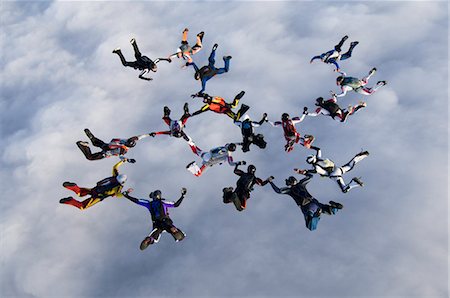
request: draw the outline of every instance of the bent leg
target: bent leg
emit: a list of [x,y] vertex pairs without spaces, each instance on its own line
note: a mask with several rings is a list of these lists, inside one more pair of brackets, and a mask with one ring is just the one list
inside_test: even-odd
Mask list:
[[132,38],[131,43],[132,45],[135,53],[135,57],[138,61],[140,59],[142,55],[134,38],[133,40]]
[[83,142],[81,141],[79,141],[76,143],[78,147],[82,152],[86,158],[86,159],[91,160],[97,160],[102,159],[105,157],[103,153],[104,152],[100,152],[92,153],[90,147]]

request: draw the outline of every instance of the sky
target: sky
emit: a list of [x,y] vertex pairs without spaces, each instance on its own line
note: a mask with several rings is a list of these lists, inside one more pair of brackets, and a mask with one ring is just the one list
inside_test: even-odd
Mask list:
[[[0,7],[1,36],[0,153],[1,208],[0,215],[0,297],[444,297],[448,297],[448,6],[447,2],[285,2],[1,2]],[[147,210],[125,199],[109,198],[84,212],[57,202],[72,194],[61,185],[68,180],[90,188],[109,175],[118,158],[88,162],[74,143],[79,140],[88,141],[82,129],[88,128],[103,141],[167,128],[161,119],[164,105],[170,106],[174,118],[181,116],[186,101],[193,112],[203,104],[189,96],[201,89],[190,68],[182,69],[183,61],[161,62],[152,82],[139,80],[137,70],[123,67],[112,50],[119,46],[128,60],[134,58],[129,39],[135,38],[143,54],[153,59],[176,52],[184,27],[189,27],[189,42],[194,42],[196,32],[205,31],[204,48],[193,57],[198,65],[205,65],[213,43],[219,44],[216,62],[221,67],[222,56],[232,55],[230,71],[207,82],[207,93],[230,100],[243,89],[246,93],[240,102],[250,106],[249,116],[258,121],[265,111],[272,121],[278,120],[283,112],[299,117],[305,105],[313,110],[315,98],[329,96],[329,90],[338,91],[332,66],[317,62],[309,64],[310,57],[331,49],[344,35],[350,36],[343,49],[352,41],[360,41],[351,58],[340,64],[347,75],[362,78],[373,66],[378,69],[368,86],[385,79],[389,84],[368,98],[352,93],[338,100],[343,107],[365,99],[367,106],[343,124],[326,117],[309,117],[296,128],[303,134],[313,134],[324,156],[342,165],[363,149],[371,154],[344,178],[361,177],[366,185],[343,195],[333,180],[315,176],[307,188],[320,202],[340,201],[345,207],[334,216],[323,215],[316,231],[307,230],[300,210],[289,196],[277,195],[269,185],[255,188],[243,213],[222,202],[222,189],[236,184],[233,168],[225,164],[208,169],[201,177],[194,177],[184,167],[196,159],[184,140],[162,136],[144,139],[127,154],[138,162],[121,166],[120,172],[129,176],[126,186],[134,189],[133,195],[145,199],[152,190],[160,189],[167,200],[177,200],[182,186],[189,190],[180,208],[170,210],[174,224],[186,233],[186,239],[176,244],[170,235],[163,234],[159,243],[141,252],[138,245],[151,230],[151,220]],[[268,146],[263,150],[253,146],[248,154],[237,150],[233,157],[257,166],[256,175],[264,179],[273,174],[278,187],[293,173],[293,168],[306,168],[305,157],[313,152],[299,146],[285,154],[282,130],[265,124],[256,131],[265,135]],[[189,119],[185,130],[203,150],[242,140],[239,130],[227,117],[210,112]]]

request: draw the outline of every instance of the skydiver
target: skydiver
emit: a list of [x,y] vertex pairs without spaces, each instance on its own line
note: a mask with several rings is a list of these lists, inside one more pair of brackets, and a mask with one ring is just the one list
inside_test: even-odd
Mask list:
[[[101,152],[92,153],[88,142],[80,141],[76,142],[77,146],[83,153],[88,160],[97,160],[114,156],[118,156],[121,160],[125,154],[127,153],[129,149],[135,146],[137,141],[149,136],[149,134],[145,134],[132,137],[125,139],[113,138],[108,144],[99,139],[94,136],[89,129],[83,130],[91,141],[93,146],[101,148]],[[130,161],[134,161],[134,159],[127,159]]]
[[228,162],[230,166],[243,165],[247,163],[244,161],[234,162],[232,157],[232,153],[236,150],[236,143],[228,143],[223,146],[214,148],[207,152],[202,151],[199,147],[198,148],[192,140],[188,142],[192,152],[202,158],[202,163],[200,167],[194,161],[190,163],[186,166],[186,169],[197,177],[201,176],[204,171],[209,167],[211,167],[216,164],[221,164],[224,162]]
[[202,88],[198,93],[199,94],[204,93],[206,86],[206,82],[216,75],[218,74],[222,74],[229,71],[229,67],[230,61],[232,57],[230,56],[223,56],[224,64],[224,68],[215,68],[215,52],[218,46],[217,44],[214,44],[212,51],[208,59],[209,64],[204,66],[199,69],[195,63],[195,62],[188,63],[188,65],[192,65],[195,69],[195,73],[194,78],[197,80],[201,80]]
[[346,34],[337,45],[335,45],[334,49],[320,55],[316,56],[313,57],[310,61],[311,64],[314,60],[319,59],[323,62],[327,64],[334,64],[336,68],[334,71],[339,72],[345,75],[345,73],[341,72],[340,67],[337,61],[344,60],[345,60],[351,57],[353,49],[360,42],[356,41],[352,42],[351,41],[349,50],[345,53],[341,54],[342,49],[341,48],[343,44],[348,38]]
[[342,122],[345,122],[349,116],[355,113],[362,108],[366,107],[366,103],[362,101],[357,105],[353,106],[349,105],[349,106],[346,110],[341,108],[337,103],[337,99],[336,96],[332,96],[332,98],[324,101],[322,97],[317,98],[315,104],[318,108],[313,112],[306,112],[306,115],[314,117],[321,115],[329,116],[335,120]]
[[139,74],[139,78],[145,80],[149,81],[154,80],[150,77],[143,76],[151,71],[156,73],[157,69],[157,63],[162,60],[166,61],[170,63],[172,60],[165,58],[157,58],[154,62],[146,56],[142,56],[137,45],[136,41],[133,37],[130,41],[134,49],[136,61],[130,62],[132,61],[126,61],[122,53],[120,48],[116,48],[111,52],[118,55],[123,65],[127,67],[131,67],[141,70],[141,73]]
[[205,93],[190,95],[194,98],[197,97],[202,97],[205,104],[201,109],[193,113],[192,116],[198,115],[206,111],[210,110],[216,113],[225,114],[235,121],[240,119],[240,118],[250,107],[242,103],[240,110],[236,113],[231,110],[235,108],[239,105],[239,100],[244,96],[245,92],[241,91],[240,93],[236,95],[232,103],[227,103],[224,98],[216,96],[213,97]]
[[246,114],[243,118],[243,121],[239,121],[235,120],[234,124],[241,128],[241,131],[243,138],[242,152],[248,152],[251,144],[254,144],[263,150],[267,144],[264,140],[264,136],[261,134],[254,135],[254,127],[258,127],[264,123],[267,119],[267,115],[265,112],[262,119],[259,122],[251,121],[250,117]]
[[172,54],[168,58],[171,62],[171,59],[176,57],[181,58],[182,58],[187,61],[186,66],[193,61],[190,55],[194,55],[202,49],[202,40],[204,35],[203,31],[197,34],[197,38],[196,43],[192,48],[188,43],[187,40],[187,36],[189,29],[186,27],[183,31],[182,39],[181,44],[176,53]]
[[237,164],[234,170],[234,174],[240,176],[236,184],[236,188],[233,192],[233,187],[228,187],[223,189],[223,201],[225,204],[233,202],[233,203],[238,211],[243,211],[246,207],[246,202],[250,197],[250,192],[253,191],[253,186],[256,184],[262,186],[266,185],[273,178],[272,176],[265,180],[260,179],[255,176],[256,168],[254,165],[249,165],[246,173],[239,169],[238,168],[239,164]]
[[178,207],[182,202],[187,191],[186,188],[182,188],[181,192],[181,196],[175,203],[167,201],[161,197],[161,190],[156,190],[148,195],[153,200],[148,200],[135,198],[129,195],[129,191],[122,192],[123,196],[131,201],[148,209],[151,215],[153,225],[153,229],[141,243],[139,248],[142,250],[146,249],[150,244],[158,243],[162,232],[166,231],[172,235],[176,242],[183,240],[186,235],[172,223],[173,222],[169,216],[168,208]]
[[360,94],[367,95],[371,95],[377,91],[381,87],[388,83],[385,81],[378,81],[374,87],[364,87],[368,82],[371,76],[376,73],[376,67],[370,70],[369,75],[361,79],[351,77],[341,76],[337,77],[336,82],[337,85],[340,86],[342,92],[336,95],[331,90],[332,96],[341,97],[345,96],[347,92],[352,90]]
[[304,108],[304,111],[301,117],[294,117],[290,120],[289,114],[285,113],[282,114],[281,121],[272,122],[268,121],[274,127],[278,126],[282,126],[284,132],[284,136],[287,142],[285,146],[285,151],[288,152],[292,151],[295,143],[299,143],[306,148],[310,148],[310,147],[314,140],[314,136],[310,135],[304,135],[304,137],[301,137],[300,133],[298,133],[294,125],[303,121],[307,112]]
[[329,201],[329,205],[322,204],[309,193],[306,187],[313,175],[309,173],[305,173],[306,177],[298,182],[295,177],[291,176],[285,181],[287,187],[279,188],[271,180],[269,182],[276,193],[289,195],[295,200],[296,204],[300,207],[305,219],[305,224],[308,229],[312,231],[316,229],[322,213],[325,213],[329,215],[334,215],[338,210],[343,208],[342,204],[333,201]]
[[163,119],[165,123],[169,126],[170,130],[168,131],[152,132],[148,135],[154,137],[157,135],[161,135],[162,134],[172,136],[178,138],[183,137],[186,141],[190,141],[190,137],[186,135],[184,131],[183,130],[185,124],[190,116],[191,116],[189,112],[188,103],[184,103],[184,113],[182,117],[178,120],[172,120],[170,117],[170,113],[171,113],[170,109],[166,106],[164,108],[164,115],[162,119]]
[[305,175],[312,174],[318,174],[323,177],[328,177],[333,180],[337,182],[342,192],[345,193],[356,187],[360,187],[364,186],[364,185],[360,178],[354,177],[347,185],[344,181],[342,175],[352,170],[355,165],[369,155],[369,151],[363,151],[357,154],[346,164],[340,167],[336,167],[335,163],[329,159],[323,159],[322,157],[320,148],[311,145],[311,149],[316,150],[316,154],[308,156],[306,160],[307,163],[312,165],[313,169],[306,170],[294,169],[295,172],[301,174]]
[[70,182],[64,182],[62,186],[76,193],[79,197],[83,197],[90,194],[90,197],[81,202],[76,200],[72,197],[67,197],[60,200],[59,203],[64,204],[71,205],[82,210],[89,208],[108,197],[112,196],[115,197],[122,197],[121,191],[125,182],[126,182],[127,178],[126,174],[119,174],[118,168],[125,162],[134,163],[130,160],[125,158],[114,165],[112,172],[112,176],[104,179],[98,182],[94,188],[85,188],[79,187],[76,183]]

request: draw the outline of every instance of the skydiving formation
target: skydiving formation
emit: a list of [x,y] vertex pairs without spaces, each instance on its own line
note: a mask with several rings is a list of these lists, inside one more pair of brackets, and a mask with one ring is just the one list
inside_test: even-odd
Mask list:
[[158,58],[154,61],[147,57],[142,55],[137,45],[136,41],[133,37],[130,41],[133,47],[135,54],[136,61],[131,62],[126,60],[122,53],[120,48],[113,49],[113,53],[118,55],[124,67],[132,67],[135,69],[141,70],[141,73],[139,74],[139,78],[145,80],[149,81],[154,80],[150,77],[143,76],[151,71],[156,73],[157,69],[157,63],[161,61],[166,61],[170,63],[172,61],[167,58]]
[[[360,79],[345,75],[338,62],[349,59],[358,41],[351,42],[348,50],[342,54],[342,47],[349,36],[345,35],[333,49],[312,58],[310,63],[320,59],[323,63],[335,65],[335,71],[342,74],[335,80],[342,93],[336,94],[331,90],[331,98],[318,97],[315,102],[316,108],[311,112],[305,106],[301,116],[291,118],[288,113],[282,113],[280,121],[268,121],[268,114],[264,112],[260,121],[253,121],[246,113],[250,107],[244,104],[235,112],[245,91],[239,92],[230,103],[220,96],[211,96],[205,92],[207,82],[215,76],[229,72],[231,56],[223,56],[223,67],[217,69],[215,58],[218,44],[214,44],[208,59],[208,64],[199,68],[193,56],[203,48],[204,31],[197,34],[195,45],[191,47],[188,42],[188,27],[182,31],[181,43],[175,53],[166,58],[158,58],[154,61],[142,55],[134,38],[130,42],[134,50],[136,61],[127,61],[118,47],[112,52],[119,56],[123,66],[140,70],[139,78],[149,81],[153,78],[144,75],[158,70],[156,64],[162,61],[170,62],[175,58],[184,59],[183,69],[191,65],[195,71],[192,86],[196,80],[201,82],[201,90],[193,94],[191,90],[186,90],[186,97],[201,98],[204,104],[198,111],[190,113],[188,103],[184,103],[182,117],[178,120],[172,120],[170,107],[175,105],[167,103],[163,108],[163,119],[169,130],[157,131],[152,129],[150,133],[138,135],[125,139],[115,138],[108,143],[96,138],[88,128],[84,130],[92,145],[101,151],[92,152],[89,142],[83,141],[75,142],[87,160],[101,160],[113,156],[118,156],[120,160],[113,166],[112,175],[97,182],[93,188],[79,187],[76,183],[65,181],[62,186],[74,192],[80,197],[89,197],[81,202],[70,196],[59,200],[61,204],[70,205],[81,210],[87,209],[109,197],[124,197],[131,202],[147,208],[151,216],[153,227],[151,231],[140,244],[140,249],[144,250],[149,246],[158,242],[162,233],[167,232],[178,242],[185,238],[185,233],[175,226],[168,212],[169,208],[179,207],[187,192],[186,188],[181,188],[181,197],[175,202],[165,201],[160,190],[155,190],[149,194],[150,200],[137,198],[130,195],[133,189],[122,191],[128,177],[119,173],[119,167],[124,163],[135,163],[134,159],[125,157],[129,149],[135,147],[138,141],[151,136],[164,135],[185,140],[194,154],[201,158],[201,163],[191,162],[185,168],[196,177],[200,177],[208,168],[218,164],[227,163],[234,168],[234,174],[239,176],[235,187],[226,187],[222,189],[223,204],[233,203],[237,211],[243,211],[255,185],[264,186],[269,183],[276,194],[284,194],[292,197],[303,213],[306,227],[311,231],[316,230],[322,214],[334,215],[339,210],[343,209],[343,205],[334,201],[324,204],[315,199],[307,190],[307,184],[317,175],[330,178],[337,183],[343,194],[355,188],[365,186],[361,178],[353,177],[347,184],[342,177],[354,168],[356,164],[369,156],[369,151],[362,151],[354,156],[349,162],[339,167],[332,160],[322,157],[322,153],[317,144],[322,142],[323,138],[315,139],[313,135],[306,134],[302,136],[295,126],[309,117],[324,115],[340,122],[346,122],[349,116],[366,107],[366,103],[362,101],[342,109],[338,103],[337,97],[344,97],[349,90],[364,95],[372,95],[381,87],[386,85],[386,81],[378,81],[374,87],[366,87],[370,78],[375,74],[377,68],[372,68],[367,77]],[[267,160],[276,162],[273,156],[267,154],[268,150],[264,150],[268,143],[263,134],[255,132],[255,127],[262,131],[267,126],[261,126],[267,121],[274,127],[281,127],[286,141],[284,148],[285,152],[292,152],[296,143],[316,152],[306,156],[306,163],[310,165],[310,169],[294,169],[295,173],[306,176],[299,181],[295,177],[291,176],[285,180],[286,187],[278,187],[273,181],[275,176],[269,176],[266,180],[256,177],[256,166],[250,163],[246,172],[238,167],[246,164],[246,160],[234,161],[232,154],[236,151],[237,146],[241,146],[243,154],[249,154],[251,144],[259,147]],[[218,146],[208,151],[201,150],[189,135],[183,132],[187,121],[194,127],[190,133],[195,133],[195,121],[191,119],[209,110],[226,116],[233,120],[233,126],[229,123],[223,129],[228,140],[221,142],[222,146]],[[234,124],[241,129],[242,143],[229,142]],[[264,107],[263,101],[259,100],[254,107]],[[167,183],[175,183],[177,180],[167,178]],[[212,126],[216,123],[212,120],[207,124]],[[153,180],[149,178],[146,183],[152,184]],[[299,151],[300,156],[306,151]],[[191,175],[184,172],[191,179]],[[218,188],[217,195],[221,195]],[[227,48],[224,53],[229,53]]]

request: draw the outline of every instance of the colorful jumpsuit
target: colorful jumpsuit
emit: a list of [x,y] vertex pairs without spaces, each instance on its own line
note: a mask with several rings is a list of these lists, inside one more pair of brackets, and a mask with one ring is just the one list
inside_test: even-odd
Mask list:
[[291,152],[295,143],[299,143],[308,149],[314,140],[314,137],[310,135],[305,135],[305,138],[301,137],[300,133],[298,133],[294,125],[301,122],[305,119],[305,113],[300,117],[294,117],[291,119],[273,122],[269,121],[270,124],[275,127],[282,126],[284,133],[284,137],[287,142],[285,146],[285,152]]
[[93,188],[83,188],[74,183],[68,182],[64,182],[63,185],[66,188],[76,193],[78,197],[83,197],[90,194],[90,197],[81,202],[76,200],[72,197],[68,197],[60,200],[60,203],[64,204],[71,205],[82,210],[84,210],[100,202],[106,198],[111,196],[116,197],[123,197],[121,192],[123,185],[119,183],[117,179],[116,179],[119,174],[118,169],[125,161],[122,160],[115,164],[112,171],[112,177],[108,177],[96,183],[98,184]]
[[215,65],[215,49],[213,48],[208,60],[209,64],[199,69],[195,63],[193,62],[192,62],[188,64],[193,66],[195,70],[195,74],[196,78],[198,76],[201,81],[202,87],[202,89],[197,93],[202,93],[205,91],[206,87],[206,82],[216,75],[218,74],[222,74],[229,71],[230,60],[231,58],[232,57],[228,56],[223,57],[224,63],[224,67],[222,68],[216,68]]
[[165,201],[164,199],[159,200],[155,199],[151,201],[143,199],[139,199],[132,197],[124,192],[124,196],[131,201],[148,209],[151,215],[153,226],[152,230],[145,239],[141,242],[141,250],[145,249],[148,245],[159,242],[160,237],[162,232],[166,231],[173,236],[174,240],[178,242],[185,238],[185,234],[173,224],[173,222],[169,216],[168,208],[178,207],[181,203],[184,197],[183,194],[180,199],[176,202]]
[[353,49],[359,43],[355,41],[351,43],[349,49],[346,53],[342,54],[341,53],[342,49],[341,48],[343,44],[348,37],[344,36],[341,40],[334,48],[334,49],[320,55],[316,56],[313,57],[310,61],[311,64],[314,60],[319,59],[323,61],[324,63],[329,64],[334,64],[336,68],[335,71],[339,72],[340,71],[340,67],[337,61],[341,60],[345,60],[351,57]]
[[204,35],[204,31],[197,34],[197,37],[196,44],[192,47],[188,44],[187,39],[187,35],[189,30],[186,28],[183,32],[181,44],[176,53],[173,54],[168,57],[169,61],[170,60],[177,57],[180,58],[184,58],[182,59],[187,60],[187,64],[192,63],[193,59],[192,61],[191,55],[193,55],[200,51],[202,48],[202,40]]
[[364,186],[362,182],[359,178],[355,177],[347,184],[345,182],[342,175],[352,170],[354,166],[368,156],[370,152],[364,151],[357,154],[346,164],[340,167],[336,167],[334,162],[328,159],[322,159],[321,151],[320,148],[312,146],[311,149],[317,150],[315,157],[316,161],[312,163],[313,169],[308,170],[307,172],[312,174],[316,173],[323,177],[328,177],[333,180],[337,182],[342,192],[345,193],[356,187]]
[[194,161],[186,166],[187,170],[193,174],[198,177],[201,176],[204,171],[209,167],[211,167],[216,164],[221,164],[224,162],[228,162],[229,165],[234,166],[240,164],[244,164],[244,162],[234,162],[231,153],[228,149],[228,143],[224,146],[219,147],[212,149],[208,152],[204,152],[191,141],[189,142],[192,152],[202,158],[202,165],[199,167]]
[[368,82],[369,78],[376,72],[373,68],[369,73],[369,75],[360,80],[360,79],[352,77],[344,77],[344,78],[339,84],[341,88],[341,93],[336,95],[336,97],[341,97],[345,96],[347,92],[352,90],[360,94],[365,95],[371,95],[376,92],[379,88],[387,84],[386,83],[385,81],[378,81],[376,85],[373,87],[364,87]]
[[201,97],[203,97],[206,104],[199,110],[193,113],[192,116],[195,116],[209,110],[221,114],[225,114],[229,117],[234,120],[239,120],[240,118],[249,108],[247,105],[242,104],[241,107],[237,113],[231,111],[238,106],[241,97],[242,97],[244,93],[243,91],[236,96],[231,104],[225,102],[224,98],[216,96],[212,97],[207,94],[202,94]]
[[270,183],[275,192],[281,194],[285,194],[290,196],[294,199],[296,203],[300,208],[304,216],[305,224],[308,229],[312,231],[316,229],[321,215],[323,212],[329,215],[334,215],[338,210],[343,208],[341,204],[330,201],[330,205],[320,203],[317,199],[313,198],[306,188],[306,186],[309,182],[312,177],[312,174],[307,174],[307,176],[300,181],[294,185],[289,187],[278,188],[271,180]]
[[169,126],[170,130],[166,131],[153,132],[149,134],[152,136],[159,135],[167,135],[172,136],[178,138],[183,137],[186,141],[190,141],[190,137],[183,131],[185,124],[191,115],[190,115],[187,104],[186,102],[184,109],[184,113],[182,117],[178,120],[172,120],[170,117],[170,110],[166,107],[164,108],[164,112],[163,121]]

